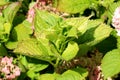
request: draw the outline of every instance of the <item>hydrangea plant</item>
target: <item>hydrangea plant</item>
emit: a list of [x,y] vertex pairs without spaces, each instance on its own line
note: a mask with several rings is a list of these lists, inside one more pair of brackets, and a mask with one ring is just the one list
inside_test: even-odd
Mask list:
[[73,0],[17,0],[0,0],[0,80],[88,80],[86,79],[93,80],[102,80],[119,79],[120,76],[118,75],[120,71],[119,64],[120,66],[120,6],[120,1],[118,0]]

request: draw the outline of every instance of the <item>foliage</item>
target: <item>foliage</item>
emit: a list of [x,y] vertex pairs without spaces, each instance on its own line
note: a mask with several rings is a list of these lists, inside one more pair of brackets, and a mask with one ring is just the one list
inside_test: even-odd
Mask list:
[[[103,73],[105,76],[105,78],[109,77],[116,74],[120,72],[119,68],[120,58],[119,54],[120,54],[118,49],[114,49],[116,50],[113,50],[107,53],[104,57],[102,61],[101,68],[102,66]],[[114,67],[114,68],[113,69],[113,67]]]
[[[73,80],[87,80],[85,79],[94,80],[98,80],[103,79],[112,78],[120,72],[119,66],[120,60],[119,50],[120,48],[120,38],[115,30],[111,24],[114,11],[119,5],[120,1],[112,0],[73,0],[40,0],[17,0],[19,1],[13,0],[0,0],[0,57],[6,56],[10,56],[14,58],[14,62],[20,67],[21,71],[21,75],[16,79],[20,80],[24,80],[28,79],[35,80]],[[2,75],[0,72],[0,76]]]

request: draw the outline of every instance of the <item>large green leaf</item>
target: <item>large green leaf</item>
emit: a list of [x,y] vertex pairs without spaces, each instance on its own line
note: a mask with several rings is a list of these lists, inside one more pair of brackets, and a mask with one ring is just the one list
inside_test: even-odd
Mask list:
[[100,42],[106,38],[109,37],[110,33],[112,32],[112,28],[109,28],[111,27],[104,24],[100,24],[102,25],[98,26],[98,29],[97,27],[94,33],[94,39],[95,37],[94,41],[93,41],[87,44],[91,45],[94,45]]
[[40,75],[39,79],[37,80],[56,80],[56,77],[61,75],[55,74],[47,74],[49,73]]
[[[80,34],[78,36],[83,35],[88,29],[98,26],[101,22],[97,20],[89,20],[89,17],[80,17],[80,18],[69,18],[69,19],[67,19],[65,21],[67,25],[69,25],[73,27],[69,32],[68,36],[71,35],[71,34],[75,36],[77,36],[78,33]],[[73,32],[70,34],[71,31]],[[75,31],[76,31],[76,34]],[[74,32],[73,31],[74,31]]]
[[64,12],[71,13],[83,13],[83,11],[87,8],[89,8],[90,4],[90,0],[68,0],[70,1],[66,0],[59,0],[57,4],[57,9]]
[[82,80],[86,80],[84,79],[88,76],[88,72],[87,69],[80,67],[76,67],[78,68],[71,69],[79,73],[79,75],[80,73],[83,78]]
[[[62,25],[63,27],[63,24],[59,22],[62,22],[62,19],[59,17],[53,14],[49,13],[45,11],[42,11],[36,10],[35,21],[34,20],[35,28],[35,35],[38,40],[39,40],[39,38],[45,39],[43,38],[47,39],[45,38],[49,39],[53,44],[54,42],[55,48],[56,46],[58,50],[59,49],[61,48],[61,44],[65,41],[66,37],[65,39],[64,33],[68,31],[64,31]],[[63,52],[63,50],[59,51],[62,52]]]
[[37,72],[38,72],[48,67],[48,64],[39,64],[41,63],[37,64],[31,63],[32,64],[29,63],[28,65],[30,70]]
[[111,27],[104,24],[100,24],[99,26],[88,29],[84,35],[80,36],[79,41],[80,43],[84,44],[84,43],[90,46],[91,46],[95,45],[103,40],[108,37],[109,37],[110,34],[112,30],[112,28],[109,28]]
[[55,58],[51,56],[55,56],[54,55],[51,51],[50,49],[48,40],[44,40],[46,39],[42,40],[42,39],[38,41],[39,40],[33,39],[29,39],[27,40],[26,40],[19,42],[17,47],[14,51],[15,53],[24,54],[22,55],[27,55],[27,56],[35,58],[40,59],[47,61],[49,61],[50,59],[50,61],[54,59]]
[[[81,17],[79,18],[74,18],[66,19],[66,22],[67,24],[72,26],[75,27],[74,29],[73,27],[74,31],[76,27],[76,32],[79,31],[80,34],[82,34],[87,30],[88,26],[87,26],[89,18],[90,17]],[[74,32],[74,35],[78,33],[76,33]],[[69,36],[70,34],[70,33],[68,34]],[[71,33],[71,34],[72,34],[73,33]]]
[[13,23],[12,22],[15,16],[21,5],[21,3],[19,2],[16,2],[9,4],[3,11],[4,16],[7,22]]
[[58,76],[56,80],[86,80],[80,75],[82,74],[78,74],[80,73],[73,70],[68,70],[65,72],[60,76]]
[[35,33],[36,37],[44,37],[44,35],[43,30],[50,28],[50,24],[49,26],[40,16],[38,11],[37,10],[35,17],[34,25],[35,27]]
[[47,12],[48,11],[36,10],[36,14],[37,12],[36,16],[40,15],[39,16],[40,18],[49,25],[53,27],[59,23],[62,19],[63,18],[61,18],[55,14]]
[[113,50],[107,53],[106,54],[103,59],[102,62],[101,66],[104,77],[106,80],[106,78],[114,76],[114,75],[119,73],[120,71],[120,50],[116,49],[114,50]]
[[12,32],[10,38],[11,36],[11,39],[5,43],[5,46],[9,49],[13,49],[17,47],[17,43],[22,40],[25,40],[30,38],[33,32],[33,29],[32,31],[31,26],[29,22],[25,21],[22,21],[24,22],[20,24],[16,26],[15,26],[11,32]]
[[51,13],[45,12],[47,11],[42,11],[36,10],[35,20],[34,23],[35,29],[35,33],[36,37],[39,37],[44,36],[44,31],[46,32],[49,31],[47,32],[53,31],[52,28],[57,26],[61,19],[61,18]]
[[40,14],[40,11],[36,10],[35,21],[34,20],[35,31],[38,32],[42,32],[40,31],[46,29],[50,27],[50,25],[45,22],[41,17],[39,14]]
[[14,28],[12,32],[12,36],[13,40],[19,41],[22,40],[29,39],[31,34],[32,34],[32,29],[31,29],[29,25],[29,27],[22,23],[20,24],[15,27]]
[[71,42],[73,41],[69,42],[67,47],[63,53],[62,52],[62,57],[67,61],[72,59],[76,56],[79,49],[79,48],[76,42]]
[[93,28],[99,26],[102,22],[99,20],[89,20],[87,26],[88,29]]

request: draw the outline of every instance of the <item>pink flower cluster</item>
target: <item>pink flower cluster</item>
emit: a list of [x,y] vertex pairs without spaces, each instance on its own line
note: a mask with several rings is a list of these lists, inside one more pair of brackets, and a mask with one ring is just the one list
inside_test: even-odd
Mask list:
[[117,35],[120,36],[120,7],[116,8],[116,9],[113,16],[112,20],[112,24],[115,28],[117,32]]
[[20,75],[20,71],[19,67],[13,64],[12,65],[13,58],[3,57],[5,58],[1,58],[0,61],[0,80],[12,80],[19,76]]

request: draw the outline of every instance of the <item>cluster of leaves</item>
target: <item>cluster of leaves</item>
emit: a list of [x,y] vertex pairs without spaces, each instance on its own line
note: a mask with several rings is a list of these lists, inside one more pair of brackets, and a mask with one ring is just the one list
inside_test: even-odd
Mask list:
[[[83,68],[79,66],[74,67],[76,68],[69,69],[65,71],[61,74],[56,73],[56,70],[62,61],[69,61],[75,58],[76,57],[80,57],[87,54],[87,53],[91,51],[95,48],[97,48],[104,56],[101,62],[102,73],[103,73],[105,79],[109,77],[113,77],[114,75],[119,73],[120,71],[119,64],[120,66],[120,51],[119,53],[120,44],[119,46],[120,41],[120,37],[116,36],[116,33],[113,28],[111,28],[110,24],[112,17],[112,15],[116,7],[118,7],[120,2],[119,1],[111,0],[76,0],[52,0],[53,2],[54,7],[61,12],[69,13],[71,15],[67,17],[69,18],[63,18],[53,13],[50,13],[44,10],[41,10],[35,9],[34,27],[34,31],[31,27],[33,25],[27,21],[25,17],[25,13],[28,9],[23,8],[23,6],[26,7],[25,4],[28,5],[29,1],[25,0],[17,2],[13,2],[5,0],[0,0],[0,6],[4,7],[4,8],[1,13],[0,18],[0,56],[13,56],[15,57],[22,72],[21,76],[17,79],[20,80],[26,79],[26,76],[30,78],[30,79],[45,80],[49,79],[52,80],[85,80],[89,73],[86,68]],[[52,70],[51,68],[52,65]]]

